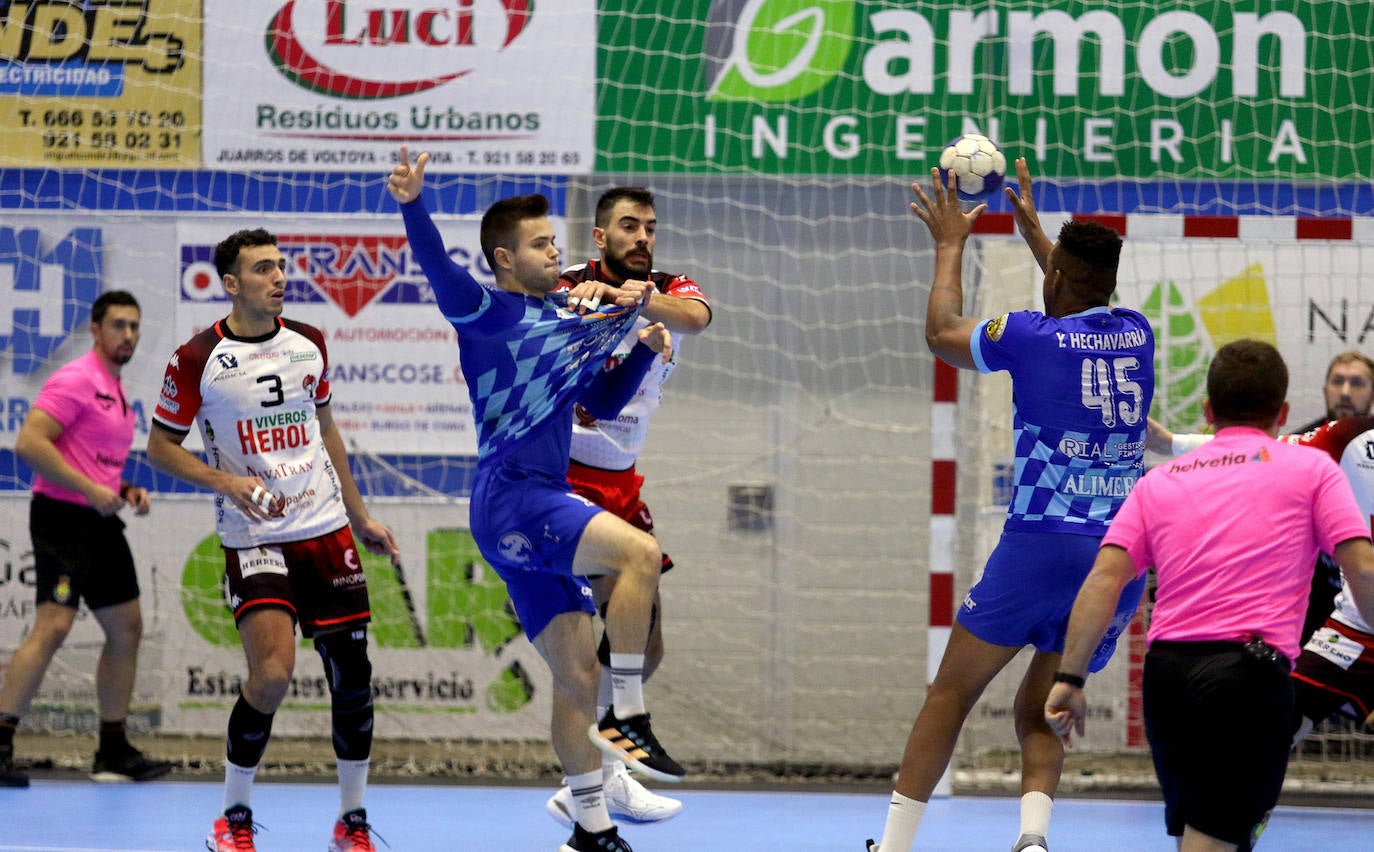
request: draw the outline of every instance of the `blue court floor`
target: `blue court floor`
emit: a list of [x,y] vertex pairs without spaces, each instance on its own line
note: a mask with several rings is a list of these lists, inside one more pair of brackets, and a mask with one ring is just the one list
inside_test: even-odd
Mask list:
[[[220,784],[207,781],[173,781],[128,785],[99,785],[87,781],[35,780],[28,790],[0,789],[0,852],[191,852],[202,849],[205,834],[220,805]],[[674,793],[686,802],[682,815],[661,825],[621,827],[637,852],[735,852],[862,852],[864,839],[881,833],[887,794],[683,789]],[[489,850],[496,852],[554,852],[569,833],[546,816],[543,803],[551,791],[530,787],[387,784],[371,785],[367,796],[370,819],[394,852]],[[1054,852],[1171,851],[1176,847],[1163,831],[1161,805],[1149,801],[1060,800],[1056,805],[1050,840]],[[335,816],[338,797],[332,784],[262,782],[255,787],[254,818],[265,827],[258,837],[259,852],[324,852]],[[1009,850],[1017,832],[1018,802],[1011,798],[956,797],[932,801],[918,839],[920,849],[952,852]],[[1283,807],[1277,811],[1258,849],[1291,851],[1374,849],[1374,810]]]

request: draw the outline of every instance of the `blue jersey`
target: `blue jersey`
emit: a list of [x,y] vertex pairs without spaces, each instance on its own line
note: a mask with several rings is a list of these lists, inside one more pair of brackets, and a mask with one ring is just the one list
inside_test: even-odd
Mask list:
[[604,372],[605,361],[639,314],[639,309],[612,307],[582,316],[569,311],[558,293],[542,298],[483,286],[448,256],[439,233],[420,200],[400,205],[410,245],[433,290],[437,304],[459,336],[461,368],[469,387],[478,436],[479,470],[503,459],[565,481],[568,466],[574,403],[599,405],[597,416],[614,417],[633,394],[656,353],[641,344],[619,368]]
[[1034,532],[1066,532],[1100,536],[1143,471],[1146,421],[1154,393],[1154,335],[1146,317],[1130,309],[1099,307],[1058,319],[1033,311],[1013,312],[979,324],[971,338],[972,354],[980,372],[1009,371],[1013,382],[1014,492],[1004,529]]

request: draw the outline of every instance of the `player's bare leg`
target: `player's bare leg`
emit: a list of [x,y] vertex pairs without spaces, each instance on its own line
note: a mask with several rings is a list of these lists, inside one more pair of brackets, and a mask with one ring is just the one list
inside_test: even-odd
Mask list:
[[562,849],[598,848],[617,849],[623,844],[609,815],[603,793],[600,751],[586,733],[596,727],[595,704],[601,669],[595,655],[595,638],[590,614],[580,612],[566,612],[554,617],[534,639],[533,644],[549,665],[553,676],[553,704],[551,740],[569,783],[573,836]]
[[1046,841],[1053,802],[1062,773],[1064,758],[1064,744],[1046,722],[1043,711],[1054,673],[1059,668],[1060,654],[1037,651],[1033,656],[1016,694],[1013,710],[1016,733],[1021,753],[1022,774],[1021,785],[1021,835],[1015,847],[1030,850],[1047,849]]
[[104,640],[96,668],[95,681],[100,723],[100,745],[96,753],[91,774],[93,780],[109,782],[144,781],[162,777],[171,770],[171,764],[164,761],[150,760],[128,742],[125,727],[136,676],[138,654],[143,628],[140,601],[136,598],[130,601],[92,610],[92,614],[102,629]]
[[[626,764],[604,753],[601,764],[603,793],[611,819],[636,823],[656,823],[670,819],[683,811],[682,801],[650,791],[627,771]],[[650,637],[644,660],[643,682],[647,681],[663,658],[664,648],[662,637],[661,596],[656,593],[654,606],[659,615],[652,619]],[[566,781],[546,803],[546,811],[556,820],[570,829],[575,821],[572,788]],[[608,656],[601,656],[604,647],[597,650],[603,664],[599,680],[597,700],[597,720],[613,703],[612,689]],[[603,611],[613,591],[616,575],[588,577],[599,611]]]
[[645,651],[661,567],[661,552],[655,538],[609,513],[604,511],[593,517],[584,530],[574,559],[574,571],[585,576],[617,575],[606,611],[606,628],[610,643],[613,699],[611,708],[591,734],[601,749],[644,774],[665,781],[679,781],[686,773],[663,749],[650,728],[642,691]]
[[1235,844],[1231,844],[1201,832],[1189,826],[1185,826],[1184,833],[1178,840],[1178,849],[1182,852],[1233,852],[1239,847]]
[[924,808],[950,761],[963,723],[990,681],[1013,659],[1020,649],[993,645],[976,637],[956,622],[937,673],[909,735],[880,846],[882,850],[906,850],[910,848],[924,812]]

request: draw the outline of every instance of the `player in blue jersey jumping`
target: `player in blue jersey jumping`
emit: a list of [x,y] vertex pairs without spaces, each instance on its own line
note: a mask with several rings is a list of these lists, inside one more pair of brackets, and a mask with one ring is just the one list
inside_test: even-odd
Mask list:
[[[451,260],[421,198],[426,153],[412,163],[404,146],[387,184],[401,209],[411,249],[430,282],[438,307],[458,332],[461,366],[474,408],[480,450],[470,503],[471,532],[484,557],[504,580],[524,630],[552,670],[554,690],[551,738],[572,790],[576,823],[563,852],[627,852],[603,800],[600,749],[656,780],[679,781],[686,773],[655,740],[644,705],[641,675],[661,563],[659,544],[652,536],[573,493],[567,479],[575,403],[599,418],[613,418],[634,393],[655,357],[671,358],[671,335],[660,322],[639,331],[640,343],[617,368],[606,370],[607,358],[638,316],[653,287],[647,282],[623,282],[612,306],[583,301],[572,310],[558,288],[559,262],[547,199],[537,194],[496,201],[483,216],[480,236],[483,253],[496,278],[496,289],[485,288]],[[613,704],[603,718],[595,718],[600,673],[592,617],[596,610],[587,576],[618,574],[605,616],[611,649]]]
[[[881,841],[868,847],[883,852],[909,852],[928,801],[951,758],[961,726],[988,684],[1028,644],[1036,649],[1014,701],[1014,722],[1022,759],[1021,832],[1013,850],[1046,850],[1050,811],[1063,767],[1063,744],[1044,720],[1043,703],[1056,676],[1068,619],[1078,589],[1091,568],[1105,528],[1143,471],[1146,421],[1154,390],[1154,335],[1146,318],[1136,311],[1108,306],[1115,288],[1122,241],[1115,231],[1088,221],[1067,221],[1053,243],[1040,226],[1026,160],[1016,161],[1020,192],[1006,189],[1020,231],[1043,272],[1044,311],[1015,311],[988,320],[964,316],[961,274],[965,242],[986,205],[962,211],[952,181],[942,186],[935,169],[930,195],[917,183],[912,211],[929,228],[935,244],[935,273],[929,297],[924,334],[932,353],[952,366],[986,373],[1007,370],[1012,378],[1015,487],[1001,539],[959,610],[945,653],[908,739]],[[1091,672],[1103,668],[1139,603],[1143,579],[1124,592],[1113,624],[1094,657]]]

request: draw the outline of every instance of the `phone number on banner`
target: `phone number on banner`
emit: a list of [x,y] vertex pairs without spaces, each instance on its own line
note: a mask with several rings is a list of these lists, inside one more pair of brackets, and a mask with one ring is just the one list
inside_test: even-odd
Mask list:
[[181,111],[48,109],[43,111],[18,110],[22,126],[42,128],[43,148],[48,149],[119,149],[141,151],[176,151],[182,147],[185,118]]

